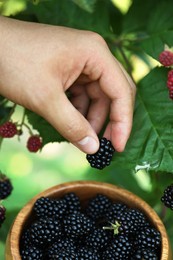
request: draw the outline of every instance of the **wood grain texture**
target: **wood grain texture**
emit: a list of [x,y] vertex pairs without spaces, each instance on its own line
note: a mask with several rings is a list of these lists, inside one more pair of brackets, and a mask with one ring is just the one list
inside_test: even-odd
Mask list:
[[75,181],[61,184],[48,189],[46,191],[42,192],[36,196],[25,205],[19,213],[16,218],[9,232],[6,243],[5,260],[21,260],[19,252],[19,245],[21,234],[25,227],[32,219],[32,209],[34,204],[37,199],[43,196],[54,198],[58,198],[69,192],[74,192],[80,197],[82,205],[84,206],[88,199],[93,197],[99,193],[106,195],[114,201],[122,202],[126,204],[130,207],[137,208],[143,212],[150,221],[153,226],[160,231],[162,239],[162,245],[161,256],[160,260],[173,260],[172,255],[171,248],[167,234],[164,226],[161,220],[153,209],[143,200],[132,193],[126,190],[111,184],[99,182],[91,181]]

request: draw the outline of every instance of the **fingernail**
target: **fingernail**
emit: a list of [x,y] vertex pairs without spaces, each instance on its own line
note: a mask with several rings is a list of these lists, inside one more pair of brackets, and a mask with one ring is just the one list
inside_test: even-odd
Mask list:
[[88,136],[86,137],[81,140],[76,144],[77,146],[78,147],[83,151],[86,153],[90,154],[94,153],[98,150],[99,146],[98,142],[92,137]]

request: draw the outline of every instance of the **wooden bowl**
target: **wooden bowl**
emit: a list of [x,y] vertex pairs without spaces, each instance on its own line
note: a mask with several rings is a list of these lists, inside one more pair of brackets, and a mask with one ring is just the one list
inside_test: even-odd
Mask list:
[[77,181],[73,182],[70,182],[58,185],[48,189],[42,192],[29,201],[22,209],[17,216],[12,226],[7,238],[5,254],[6,260],[21,260],[19,249],[19,244],[22,231],[32,218],[33,212],[33,205],[37,199],[43,196],[53,198],[58,198],[69,192],[75,192],[80,198],[83,206],[87,200],[93,197],[98,193],[101,193],[107,196],[114,201],[118,201],[126,204],[130,207],[138,208],[140,210],[145,214],[155,228],[160,231],[162,240],[161,255],[160,260],[172,260],[172,254],[170,245],[168,237],[164,226],[162,222],[154,210],[143,200],[127,190],[123,189],[111,184],[92,181]]

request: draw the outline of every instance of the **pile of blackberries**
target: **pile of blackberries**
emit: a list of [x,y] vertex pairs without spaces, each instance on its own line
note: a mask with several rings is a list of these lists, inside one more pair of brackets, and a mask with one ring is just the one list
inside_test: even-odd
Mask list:
[[56,259],[75,260],[125,260],[160,260],[161,238],[160,232],[153,227],[143,213],[137,209],[131,208],[120,202],[112,202],[106,195],[98,194],[89,200],[83,209],[79,198],[75,193],[71,192],[58,199],[54,199],[46,197],[39,198],[35,203],[33,209],[35,215],[33,220],[25,229],[21,237],[20,246],[20,252],[22,260],[52,260]]

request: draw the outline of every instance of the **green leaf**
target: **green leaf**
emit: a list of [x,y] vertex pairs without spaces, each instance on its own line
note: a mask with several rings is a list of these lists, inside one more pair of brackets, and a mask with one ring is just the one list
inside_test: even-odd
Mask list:
[[145,52],[151,56],[156,59],[158,59],[159,54],[164,50],[165,46],[172,47],[173,45],[173,9],[172,2],[168,1],[167,2],[163,2],[157,5],[157,7],[155,11],[148,21],[147,30],[148,34],[148,38],[142,42],[142,46]]
[[81,8],[86,11],[92,13],[94,10],[95,5],[97,1],[98,0],[71,0]]
[[28,122],[31,124],[34,129],[38,131],[43,140],[43,145],[44,145],[50,142],[57,142],[66,141],[64,137],[63,137],[44,119],[40,116],[28,110],[26,112],[27,119],[28,117]]
[[141,43],[141,46],[146,53],[151,56],[155,59],[158,60],[159,54],[164,50],[165,46],[167,46],[171,48],[173,45],[173,30],[169,30],[166,32],[162,32],[159,34],[157,34],[149,36],[149,38],[145,40]]
[[148,21],[147,22],[147,29],[148,33],[152,34],[153,33],[162,33],[167,31],[171,29],[173,29],[173,4],[172,0],[166,0],[168,1],[161,2],[156,5],[155,10],[150,16]]
[[173,27],[173,11],[172,0],[166,0],[168,1],[162,0],[144,0],[146,1],[140,0],[132,0],[132,4],[124,18],[123,27],[124,32],[126,33],[133,32],[131,33],[138,32],[146,32],[150,33],[159,32],[166,30]]
[[110,1],[99,1],[95,3],[95,7],[92,13],[87,12],[74,3],[73,1],[65,0],[61,1],[53,0],[49,2],[42,2],[38,5],[28,5],[29,12],[35,15],[40,23],[44,23],[49,24],[65,26],[79,29],[90,30],[100,33],[102,35],[106,35],[112,34],[110,27],[110,22],[108,6]]
[[131,5],[127,13],[124,18],[123,26],[123,30],[125,33],[129,33],[139,31],[144,31],[147,25],[148,20],[151,14],[153,14],[158,3],[158,1],[156,0],[150,1],[152,0],[144,0],[146,1],[140,0],[133,0]]
[[131,135],[126,148],[124,152],[115,155],[114,160],[114,168],[116,164],[130,169],[134,169],[138,166],[145,167],[154,171],[162,171],[169,172],[173,173],[173,115],[172,117],[173,109],[173,105],[172,100],[169,99],[169,95],[168,90],[166,86],[167,76],[167,69],[160,67],[162,68],[156,68],[149,73],[145,78],[143,78],[139,84],[137,91],[136,106],[135,106],[133,127]]

